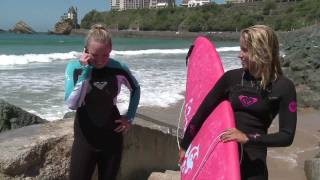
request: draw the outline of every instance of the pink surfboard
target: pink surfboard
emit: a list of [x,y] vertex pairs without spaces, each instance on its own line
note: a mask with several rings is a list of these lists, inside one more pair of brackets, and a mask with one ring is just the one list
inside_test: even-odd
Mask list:
[[[240,175],[238,147],[237,142],[230,142],[226,143],[220,142],[219,135],[227,128],[235,127],[233,112],[230,103],[226,101],[224,101],[214,110],[206,120],[186,152],[184,161],[181,166],[181,180],[240,180]],[[214,45],[205,37],[198,37],[194,42],[192,51],[188,59],[188,65],[185,102],[184,111],[185,115],[184,124],[184,131],[198,108],[205,97],[215,84],[219,78],[223,75],[224,71],[221,61]]]

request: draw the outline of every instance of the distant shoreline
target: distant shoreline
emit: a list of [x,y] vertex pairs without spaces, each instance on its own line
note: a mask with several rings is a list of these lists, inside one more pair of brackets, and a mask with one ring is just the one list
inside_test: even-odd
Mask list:
[[[240,36],[239,32],[185,32],[165,31],[135,31],[124,30],[120,31],[111,31],[112,35],[112,36],[116,37],[137,38],[152,38],[173,39],[193,39],[198,36],[205,36],[210,38],[211,39],[221,41],[238,41]],[[86,29],[73,29],[70,35],[80,35],[84,36],[87,34],[88,30]]]

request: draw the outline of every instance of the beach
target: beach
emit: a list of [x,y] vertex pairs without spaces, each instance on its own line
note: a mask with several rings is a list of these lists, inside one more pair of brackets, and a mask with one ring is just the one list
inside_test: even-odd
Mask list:
[[[290,147],[282,148],[269,148],[268,155],[269,179],[274,180],[305,180],[306,178],[304,171],[304,161],[312,158],[319,153],[320,134],[319,127],[319,121],[320,111],[312,109],[306,109],[298,111],[298,120],[295,138],[293,143]],[[276,120],[272,125],[270,133],[277,131],[278,125]]]

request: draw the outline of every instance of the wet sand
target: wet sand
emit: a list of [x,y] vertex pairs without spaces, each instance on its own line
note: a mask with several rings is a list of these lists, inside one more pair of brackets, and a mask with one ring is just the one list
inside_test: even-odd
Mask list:
[[[274,180],[305,180],[306,178],[304,171],[304,161],[312,158],[320,152],[319,144],[320,140],[320,134],[319,130],[320,128],[319,123],[320,111],[308,109],[298,111],[298,122],[296,131],[296,135],[293,143],[290,147],[282,148],[269,148],[268,153],[268,161],[269,175],[269,179]],[[278,130],[278,121],[275,121],[269,132],[273,132]]]
[[[310,109],[306,109],[298,111],[298,122],[297,126],[296,135],[293,144],[289,147],[269,148],[268,153],[268,158],[269,180],[305,180],[306,178],[304,172],[304,162],[305,160],[313,158],[316,154],[320,152],[319,144],[320,140],[320,128],[319,124],[320,111]],[[169,131],[170,127],[173,128],[177,127],[182,101],[167,108],[151,107],[143,107],[139,108],[138,113],[157,121],[164,123],[168,126],[167,130]],[[270,133],[278,131],[278,120],[275,120],[269,130]],[[141,123],[148,123],[147,121],[136,118]],[[157,126],[161,128],[161,125]]]

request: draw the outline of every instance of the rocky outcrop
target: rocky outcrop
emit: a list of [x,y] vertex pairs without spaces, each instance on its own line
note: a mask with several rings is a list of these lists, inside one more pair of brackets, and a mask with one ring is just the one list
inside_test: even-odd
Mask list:
[[320,108],[320,24],[303,29],[281,35],[282,48],[286,55],[283,60],[284,73],[294,82],[297,88],[298,102],[300,106],[305,107],[309,107]]
[[37,116],[27,112],[24,110],[20,108],[10,104],[0,99],[0,132],[1,132],[22,127],[34,124],[37,124],[46,122],[48,121],[44,120]]
[[163,173],[161,172],[156,172],[152,173],[148,179],[149,180],[179,180],[181,179],[180,174],[180,172],[178,171],[174,171],[168,170]]
[[14,32],[20,34],[32,34],[36,32],[28,25],[24,22],[23,21],[19,21],[19,22],[15,24],[14,28],[11,30],[9,31]]
[[[70,156],[70,151],[73,139],[73,119],[66,119],[39,125],[33,125],[10,131],[0,134],[0,179],[10,180],[13,179],[26,179],[30,180],[37,179],[57,179],[61,180],[68,179]],[[178,169],[177,163],[178,153],[175,137],[162,131],[139,125],[142,120],[136,119],[137,124],[133,125],[129,132],[125,135],[124,142],[123,156],[118,179],[125,180],[138,179],[147,179],[151,173],[157,171],[162,172],[166,169],[170,169],[174,170]]]
[[56,23],[54,29],[54,31],[50,31],[49,34],[67,35],[69,35],[74,26],[72,21],[68,19],[64,20],[62,20]]

